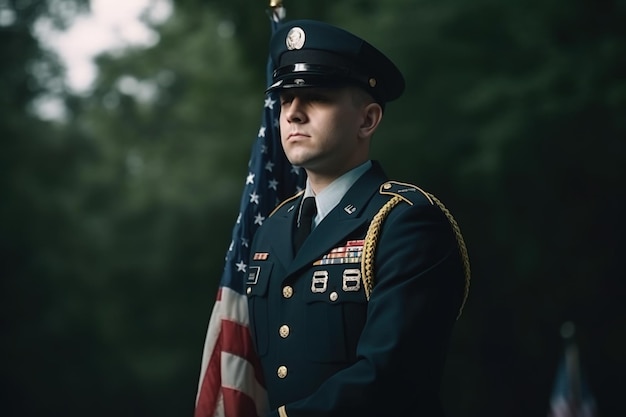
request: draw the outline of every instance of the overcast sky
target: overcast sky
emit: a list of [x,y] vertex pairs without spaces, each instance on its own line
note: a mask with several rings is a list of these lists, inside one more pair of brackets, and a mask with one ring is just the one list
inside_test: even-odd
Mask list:
[[57,51],[67,67],[67,81],[70,87],[76,92],[83,92],[88,89],[95,77],[96,71],[93,59],[96,54],[106,50],[115,50],[131,45],[150,45],[158,42],[158,36],[141,22],[141,14],[146,14],[153,21],[162,21],[170,15],[172,10],[171,0],[125,0],[121,1],[101,0],[91,0],[91,14],[82,16],[76,19],[67,31],[61,33],[53,31],[48,24],[41,24],[38,31],[41,39],[51,48]]

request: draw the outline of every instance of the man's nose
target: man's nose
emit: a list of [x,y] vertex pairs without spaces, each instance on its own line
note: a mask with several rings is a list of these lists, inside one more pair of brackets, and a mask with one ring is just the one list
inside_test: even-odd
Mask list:
[[286,119],[290,122],[297,123],[301,123],[305,121],[306,117],[304,110],[303,105],[304,104],[302,100],[296,97],[294,97],[291,101],[286,109],[282,110],[286,112]]

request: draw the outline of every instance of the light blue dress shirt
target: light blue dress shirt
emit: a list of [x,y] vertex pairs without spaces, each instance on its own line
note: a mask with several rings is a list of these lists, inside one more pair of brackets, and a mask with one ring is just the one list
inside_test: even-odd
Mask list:
[[311,196],[316,198],[317,214],[313,221],[312,227],[316,227],[324,218],[340,201],[353,184],[373,165],[369,160],[364,163],[356,167],[339,177],[317,194],[314,193],[307,179],[304,198]]

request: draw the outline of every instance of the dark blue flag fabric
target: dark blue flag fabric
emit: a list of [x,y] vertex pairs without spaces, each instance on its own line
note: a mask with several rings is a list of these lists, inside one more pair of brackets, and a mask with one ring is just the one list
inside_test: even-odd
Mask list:
[[577,345],[572,341],[568,341],[565,351],[558,368],[552,395],[550,401],[550,410],[547,417],[597,417],[597,412],[595,400],[588,386],[581,369]]
[[[264,97],[262,122],[252,148],[239,211],[228,250],[217,296],[210,319],[204,348],[194,417],[243,417],[260,416],[267,413],[267,398],[260,366],[254,351],[249,331],[249,322],[246,297],[244,293],[244,282],[252,237],[278,203],[302,189],[305,183],[305,173],[299,168],[295,168],[287,161],[281,145],[278,120],[280,107],[278,97],[273,93]],[[285,14],[281,5],[271,9],[272,34]],[[268,58],[267,83],[269,87],[273,68],[271,62]]]

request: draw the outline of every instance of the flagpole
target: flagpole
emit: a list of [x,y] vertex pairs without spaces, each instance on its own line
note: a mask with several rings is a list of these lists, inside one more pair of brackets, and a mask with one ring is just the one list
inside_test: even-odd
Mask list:
[[284,19],[286,15],[286,11],[283,5],[283,0],[270,0],[269,4],[271,16],[273,23],[280,23]]

